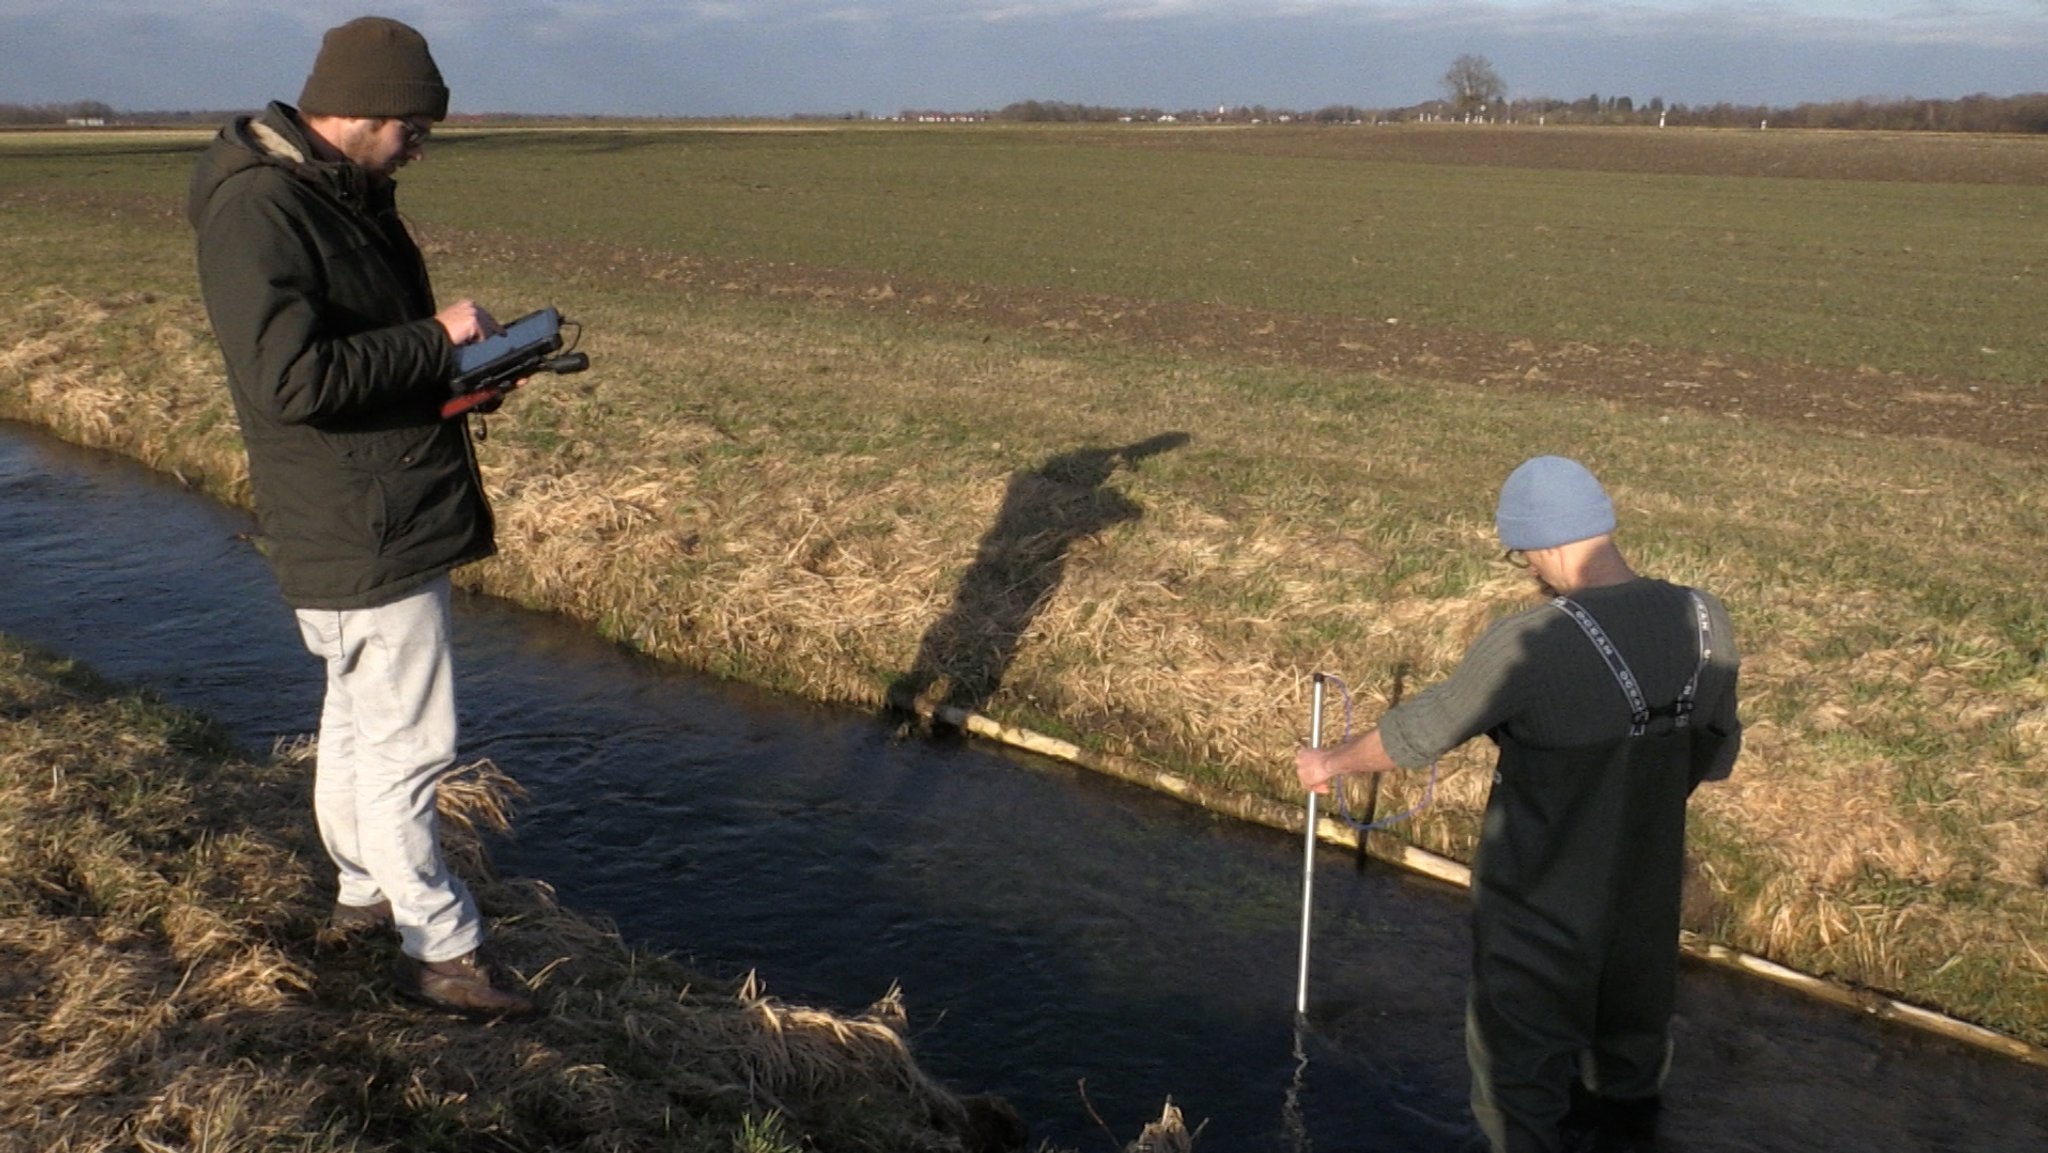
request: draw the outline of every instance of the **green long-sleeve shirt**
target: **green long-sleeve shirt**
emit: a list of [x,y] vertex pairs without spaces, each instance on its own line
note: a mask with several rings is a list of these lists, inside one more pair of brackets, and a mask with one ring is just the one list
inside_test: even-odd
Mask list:
[[[1631,714],[1628,701],[1600,654],[1575,621],[1560,609],[1547,604],[1496,621],[1472,646],[1450,677],[1387,712],[1379,724],[1387,755],[1404,768],[1421,768],[1470,738],[1487,732],[1534,749],[1563,749],[1601,744],[1627,736]],[[1582,590],[1573,596],[1599,623],[1621,653],[1653,708],[1673,702],[1699,663],[1699,631],[1687,588],[1641,577],[1623,584]],[[1701,592],[1709,614],[1713,650],[1699,680],[1693,717],[1693,781],[1726,778],[1741,744],[1735,687],[1739,660],[1732,623],[1718,599]]]

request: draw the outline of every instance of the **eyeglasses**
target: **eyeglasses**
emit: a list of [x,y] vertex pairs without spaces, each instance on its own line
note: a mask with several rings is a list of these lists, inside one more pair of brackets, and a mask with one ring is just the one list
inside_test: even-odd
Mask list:
[[404,145],[408,150],[419,148],[432,133],[432,122],[423,122],[415,118],[398,118]]
[[1524,551],[1520,549],[1507,549],[1503,554],[1502,559],[1511,566],[1520,569],[1527,569],[1531,566],[1529,559]]

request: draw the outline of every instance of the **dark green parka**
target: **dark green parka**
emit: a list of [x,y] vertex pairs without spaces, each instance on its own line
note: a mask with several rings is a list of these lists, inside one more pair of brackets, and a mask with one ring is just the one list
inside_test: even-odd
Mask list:
[[187,215],[197,234],[198,269],[204,301],[222,353],[248,457],[260,530],[283,597],[293,608],[340,609],[374,607],[397,599],[450,568],[493,554],[493,526],[465,421],[439,418],[454,369],[454,347],[438,322],[424,259],[396,213],[393,183],[352,164],[319,161],[293,109],[274,103],[259,117],[239,119],[224,128],[194,166]]

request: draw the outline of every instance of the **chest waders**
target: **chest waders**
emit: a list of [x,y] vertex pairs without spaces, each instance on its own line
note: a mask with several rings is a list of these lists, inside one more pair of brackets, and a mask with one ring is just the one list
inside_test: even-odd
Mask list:
[[1546,1153],[1564,1148],[1559,1128],[1571,1106],[1574,1078],[1602,1099],[1648,1102],[1658,1095],[1669,1061],[1668,1023],[1674,1003],[1686,800],[1690,790],[1690,720],[1700,677],[1712,652],[1712,633],[1704,600],[1691,596],[1699,637],[1699,663],[1676,699],[1654,708],[1618,649],[1584,608],[1562,596],[1551,603],[1577,623],[1604,661],[1631,709],[1626,737],[1571,748],[1535,748],[1498,733],[1500,756],[1474,870],[1474,977],[1467,1023],[1473,1111],[1496,1151]]

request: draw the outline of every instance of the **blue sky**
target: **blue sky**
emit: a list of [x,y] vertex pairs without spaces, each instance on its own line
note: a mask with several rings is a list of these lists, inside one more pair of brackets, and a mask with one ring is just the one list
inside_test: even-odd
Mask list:
[[706,116],[994,108],[1025,98],[1172,109],[1255,104],[1309,110],[1329,105],[1401,106],[1437,97],[1450,62],[1468,52],[1490,60],[1514,97],[1626,96],[1678,103],[1790,104],[1867,97],[1943,98],[2048,91],[2048,0],[918,0],[369,0],[369,5],[312,0],[0,0],[0,102],[38,104],[97,99],[120,110],[239,109],[296,97],[325,28],[366,12],[401,18],[424,30],[453,91],[453,111]]

